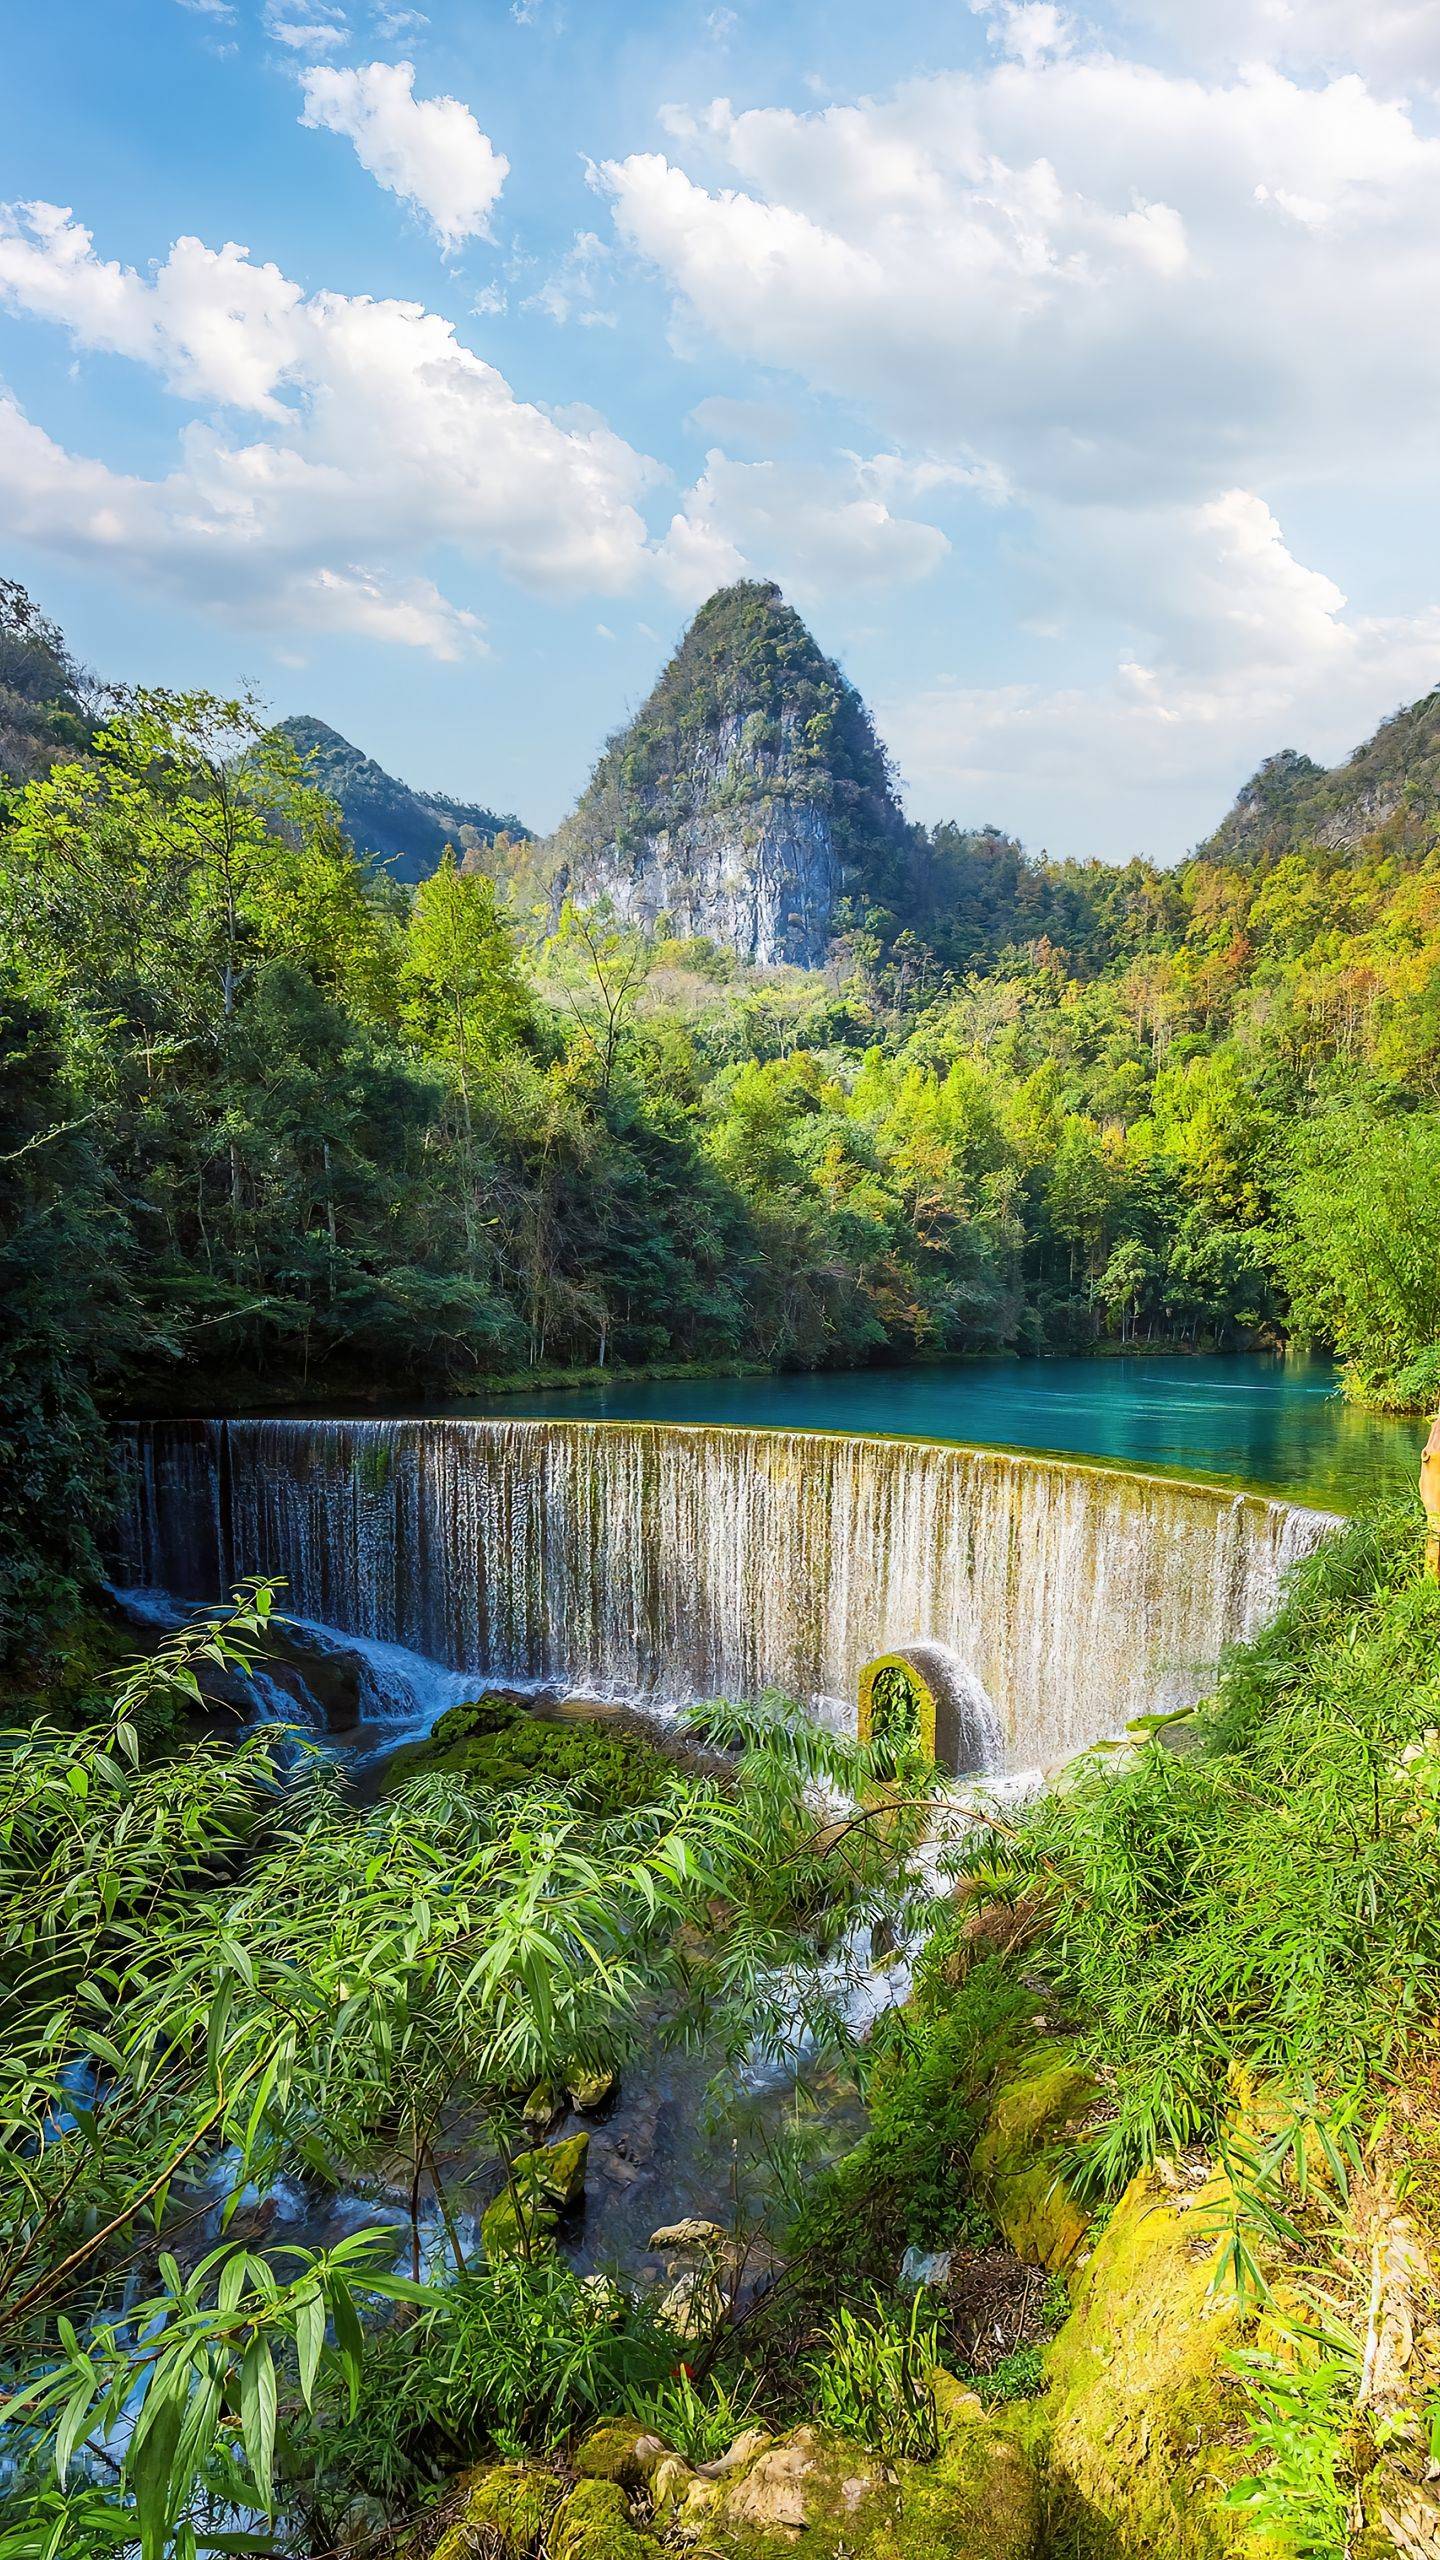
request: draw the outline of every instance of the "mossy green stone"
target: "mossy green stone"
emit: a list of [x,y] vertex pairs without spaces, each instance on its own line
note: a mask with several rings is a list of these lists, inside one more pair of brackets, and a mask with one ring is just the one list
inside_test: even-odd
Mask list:
[[624,2489],[612,2481],[593,2478],[580,2480],[565,2500],[547,2531],[548,2560],[655,2560],[657,2544],[633,2525]]
[[432,2560],[496,2560],[529,2560],[546,2542],[547,2520],[560,2492],[554,2475],[530,2465],[508,2464],[481,2469],[468,2474],[463,2483],[463,2506],[434,2549]]
[[1060,2272],[1072,2262],[1086,2237],[1087,2218],[1066,2189],[1055,2161],[1056,2147],[1083,2118],[1099,2095],[1098,2085],[1066,2046],[1050,2043],[1033,2048],[1019,2068],[1004,2075],[990,2102],[985,2127],[973,2154],[971,2178],[1018,2256]]
[[574,2456],[576,2471],[583,2477],[609,2480],[631,2489],[641,2487],[668,2449],[652,2431],[634,2419],[615,2417],[602,2420],[583,2440]]
[[552,2247],[559,2220],[557,2211],[533,2194],[522,2195],[523,2223],[513,2195],[507,2189],[482,2213],[481,2236],[487,2262],[494,2264],[503,2258],[539,2255]]
[[579,2201],[584,2192],[590,2135],[582,2129],[562,2140],[521,2156],[514,2162],[515,2178],[561,2208],[568,2208]]
[[1132,2179],[1074,2287],[1074,2309],[1047,2350],[1050,2459],[1055,2506],[1071,2539],[1063,2547],[1082,2560],[1257,2560],[1269,2547],[1244,2515],[1225,2506],[1225,2492],[1253,2463],[1245,2439],[1243,2399],[1226,2363],[1243,2334],[1239,2306],[1228,2286],[1215,2287],[1217,2217],[1227,2200],[1218,2176],[1176,2192],[1149,2172]]

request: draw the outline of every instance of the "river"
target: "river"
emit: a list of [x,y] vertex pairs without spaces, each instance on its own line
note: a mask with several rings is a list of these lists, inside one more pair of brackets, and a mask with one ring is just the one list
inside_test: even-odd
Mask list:
[[1335,1370],[1327,1362],[1249,1354],[1222,1357],[988,1358],[853,1372],[619,1382],[594,1388],[537,1392],[423,1407],[428,1413],[695,1423],[904,1436],[1085,1457],[1140,1471],[1173,1473],[1252,1488],[1327,1509],[1350,1511],[1376,1495],[1413,1491],[1425,1425],[1360,1411],[1340,1398]]

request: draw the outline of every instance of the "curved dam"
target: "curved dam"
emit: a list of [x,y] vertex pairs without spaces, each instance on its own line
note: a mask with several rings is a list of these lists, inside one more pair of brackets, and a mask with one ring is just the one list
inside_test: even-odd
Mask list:
[[283,1579],[287,1610],[355,1635],[397,1641],[444,1664],[498,1678],[564,1683],[578,1692],[667,1701],[778,1690],[804,1700],[854,1703],[861,1667],[894,1646],[917,1641],[953,1654],[994,1703],[1011,1765],[1047,1764],[1148,1710],[1192,1702],[1225,1646],[1255,1630],[1275,1608],[1283,1571],[1336,1525],[1332,1515],[1256,1495],[953,1444],[724,1427],[523,1420],[263,1421],[148,1423],[125,1432],[118,1579],[206,1602],[252,1573]]

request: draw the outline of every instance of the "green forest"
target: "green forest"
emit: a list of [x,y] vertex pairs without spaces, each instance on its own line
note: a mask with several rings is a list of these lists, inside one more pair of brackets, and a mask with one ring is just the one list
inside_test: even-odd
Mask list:
[[[994,830],[889,831],[869,871],[853,865],[828,969],[753,971],[718,946],[626,930],[604,906],[532,907],[500,876],[448,857],[414,888],[357,855],[292,740],[254,704],[136,690],[101,695],[24,592],[6,586],[0,611],[0,1089],[6,1099],[0,1280],[10,1317],[0,1358],[0,1621],[14,1642],[70,1603],[103,1502],[103,1414],[330,1394],[446,1392],[517,1376],[680,1365],[823,1367],[951,1354],[1303,1341],[1335,1349],[1357,1398],[1420,1412],[1440,1394],[1440,835],[1428,795],[1434,698],[1379,733],[1363,780],[1414,776],[1378,832],[1340,845],[1307,767],[1272,776],[1274,810],[1171,871],[1032,860]],[[857,698],[811,685],[812,748],[851,812],[875,802],[879,751]],[[706,609],[706,700],[721,714],[754,633],[743,587]]]
[[[897,1656],[872,1731],[843,1740],[785,1695],[693,1704],[666,1730],[489,1687],[367,1766],[271,1717],[287,1594],[258,1576],[143,1641],[102,1593],[115,1418],[399,1399],[626,1370],[825,1369],[933,1358],[1318,1345],[1359,1403],[1420,1414],[1440,1399],[1440,696],[1396,717],[1354,762],[1369,821],[1304,759],[1277,757],[1208,845],[1173,870],[1032,858],[995,828],[904,826],[866,709],[766,588],[725,590],[591,789],[684,796],[686,756],[737,712],[761,760],[798,735],[789,789],[833,814],[844,888],[825,968],[766,967],[557,888],[532,837],[468,808],[468,838],[413,881],[351,841],[300,724],[251,701],[95,684],[29,596],[0,586],[0,2074],[0,2560],[664,2560],[1421,2560],[1440,2545],[1440,2066],[1435,2051],[1440,1597],[1413,1508],[1362,1517],[1302,1555],[1191,1706],[1150,1714],[1071,1759],[1051,1787],[954,1793]],[[713,2210],[655,2231],[639,2277],[577,2262],[590,2148],[613,2111],[672,2069],[714,2144]]]

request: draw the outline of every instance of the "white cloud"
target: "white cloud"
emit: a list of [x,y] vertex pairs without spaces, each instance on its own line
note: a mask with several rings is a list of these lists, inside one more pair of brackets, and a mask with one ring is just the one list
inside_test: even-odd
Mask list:
[[[860,105],[667,113],[668,147],[604,166],[618,237],[671,288],[679,345],[784,372],[871,422],[892,447],[863,465],[867,494],[886,506],[983,503],[1008,509],[1006,571],[1028,590],[1020,610],[1116,670],[1097,686],[949,685],[883,708],[907,768],[935,814],[938,791],[982,812],[1083,810],[1126,807],[1154,851],[1177,852],[1223,801],[1237,768],[1303,728],[1337,751],[1397,699],[1440,673],[1438,618],[1357,613],[1322,570],[1293,558],[1279,527],[1297,489],[1434,501],[1440,336],[1423,321],[1440,299],[1440,138],[1399,96],[1312,58],[1302,79],[1281,46],[1217,77],[1119,58],[1056,8],[992,0],[993,51],[977,71],[922,78]],[[1274,0],[1290,48],[1320,40],[1325,8]],[[700,552],[725,512],[689,507]],[[1220,11],[1259,22],[1266,0],[1217,0]],[[1395,44],[1419,18],[1383,9]],[[1122,825],[1108,850],[1134,849]]]
[[40,202],[0,208],[0,298],[31,314],[63,325],[83,345],[132,358],[153,367],[182,396],[251,409],[275,418],[284,415],[275,388],[300,355],[302,290],[272,264],[252,265],[247,249],[230,242],[215,252],[193,237],[179,238],[152,279],[95,256],[92,235],[66,208]]
[[376,32],[383,40],[392,40],[420,32],[430,23],[428,17],[424,12],[410,7],[381,5],[375,8],[372,16]]
[[598,297],[609,270],[612,252],[595,232],[587,230],[576,234],[569,249],[543,284],[525,300],[523,308],[540,312],[560,325],[573,320],[584,326],[615,326],[615,313],[601,306]]
[[674,158],[642,153],[603,169],[621,238],[662,273],[686,315],[727,347],[862,407],[900,441],[993,465],[1017,485],[1094,500],[1119,491],[1199,497],[1232,478],[1426,459],[1440,380],[1440,335],[1416,325],[1440,290],[1440,144],[1352,77],[1307,89],[1265,69],[1216,87],[1094,54],[913,82],[887,101],[806,113],[714,107],[704,120],[671,119],[687,158],[719,159],[729,183],[708,183]]
[[[995,817],[1072,854],[1175,853],[1214,824],[1228,795],[1265,755],[1288,741],[1328,761],[1338,760],[1397,703],[1429,688],[1440,669],[1440,608],[1403,618],[1356,615],[1335,582],[1295,560],[1271,511],[1256,494],[1235,488],[1196,509],[1126,513],[1110,509],[1060,528],[1077,588],[1107,605],[1148,593],[1154,615],[1100,681],[1087,685],[940,683],[879,704],[881,724],[923,813]],[[1146,552],[1169,558],[1176,572],[1168,614],[1142,575]]]
[[507,159],[495,149],[468,107],[454,97],[415,98],[413,64],[374,62],[357,70],[315,66],[303,76],[305,107],[301,123],[349,138],[363,167],[387,189],[423,212],[444,249],[455,250],[471,237],[488,235],[490,217],[510,167]]
[[239,431],[199,417],[185,428],[176,469],[157,481],[107,472],[102,463],[66,453],[9,404],[0,474],[0,513],[35,540],[161,579],[211,607],[282,627],[291,617],[380,633],[449,654],[474,644],[473,625],[418,573],[430,550],[489,560],[534,589],[567,595],[624,590],[646,566],[646,529],[638,507],[656,469],[589,411],[551,412],[519,399],[503,376],[459,340],[452,325],[418,304],[323,292],[308,296],[272,267],[253,267],[243,249],[180,241],[151,278],[96,258],[90,236],[61,209],[42,206],[0,216],[0,301],[65,327],[78,346],[134,357],[191,401],[250,413]]
[[20,537],[92,566],[98,563],[190,599],[201,577],[223,590],[227,609],[236,619],[262,627],[372,637],[452,660],[484,647],[482,626],[474,616],[450,603],[429,580],[346,565],[308,565],[301,557],[279,558],[256,538],[256,521],[241,504],[196,506],[205,458],[195,455],[197,470],[157,483],[114,472],[98,461],[69,454],[23,415],[15,401],[0,394],[0,485],[9,521]]
[[989,19],[988,40],[1030,70],[1047,60],[1070,51],[1074,34],[1073,23],[1067,13],[1047,0],[969,0],[974,13]]
[[335,51],[348,41],[348,24],[343,11],[330,0],[265,0],[263,19],[264,32],[273,41],[294,53],[322,54]]
[[1440,16],[1432,0],[1207,0],[1203,9],[1190,0],[1125,0],[1122,14],[1131,26],[1166,37],[1186,60],[1205,64],[1272,63],[1301,74],[1359,72],[1387,94],[1410,94],[1440,85]]
[[893,514],[860,461],[830,472],[772,461],[739,462],[717,449],[708,453],[703,473],[672,520],[661,548],[661,567],[674,593],[686,602],[698,603],[718,585],[748,573],[776,577],[801,604],[852,596],[857,589],[908,584],[933,571],[949,547],[945,534],[933,525]]

